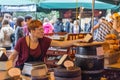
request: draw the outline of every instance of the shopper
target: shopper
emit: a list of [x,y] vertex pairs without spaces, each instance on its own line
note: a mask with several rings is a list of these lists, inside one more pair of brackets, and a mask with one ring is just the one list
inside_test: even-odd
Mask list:
[[11,50],[12,43],[10,37],[13,32],[14,34],[14,30],[10,27],[9,22],[7,19],[4,19],[2,22],[2,27],[0,31],[0,47],[6,48],[6,50]]
[[116,13],[114,13],[111,17],[113,21],[113,30],[112,28],[111,33],[116,35],[118,40],[119,38],[120,40],[120,14]]

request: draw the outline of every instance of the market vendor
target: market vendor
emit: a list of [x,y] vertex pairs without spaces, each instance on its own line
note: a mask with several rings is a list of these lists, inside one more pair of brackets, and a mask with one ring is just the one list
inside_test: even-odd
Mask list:
[[111,17],[113,21],[113,30],[112,28],[111,33],[116,35],[118,40],[119,38],[120,40],[120,14],[118,13],[114,13]]
[[22,71],[25,62],[40,61],[44,61],[44,58],[49,47],[52,46],[67,47],[71,46],[75,43],[83,41],[84,40],[78,39],[79,40],[63,41],[56,41],[51,39],[44,36],[44,30],[42,26],[43,25],[41,21],[37,20],[33,20],[29,23],[28,28],[28,29],[30,33],[30,35],[28,36],[23,37],[19,39],[15,47],[13,52],[9,57],[9,59],[15,61],[15,60],[17,57],[18,55],[18,58],[15,64],[15,67],[17,67],[21,69]]

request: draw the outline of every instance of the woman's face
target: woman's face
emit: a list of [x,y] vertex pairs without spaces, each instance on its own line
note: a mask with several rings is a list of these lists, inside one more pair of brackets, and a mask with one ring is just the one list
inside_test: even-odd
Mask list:
[[42,26],[40,26],[40,27],[35,29],[33,34],[34,34],[35,37],[39,38],[43,38],[44,34],[44,30]]
[[22,21],[21,23],[22,27],[25,26],[25,21]]

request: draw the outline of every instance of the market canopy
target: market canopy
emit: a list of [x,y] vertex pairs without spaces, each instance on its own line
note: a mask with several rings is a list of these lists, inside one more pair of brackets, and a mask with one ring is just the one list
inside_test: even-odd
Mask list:
[[119,5],[120,4],[120,0],[97,0],[100,1],[112,4]]
[[30,1],[31,0],[0,0],[1,12],[5,12],[10,11],[10,12],[15,11],[36,11],[36,4],[35,3]]
[[[79,7],[83,7],[88,9],[92,9],[92,0],[45,0],[41,2],[38,4],[38,5],[43,8],[52,9],[66,9]],[[116,5],[111,4],[98,1],[95,0],[95,5],[94,9],[112,9],[116,7]]]
[[107,3],[116,5],[117,7],[112,10],[119,12],[117,11],[120,11],[120,0],[98,0],[96,1],[101,1]]

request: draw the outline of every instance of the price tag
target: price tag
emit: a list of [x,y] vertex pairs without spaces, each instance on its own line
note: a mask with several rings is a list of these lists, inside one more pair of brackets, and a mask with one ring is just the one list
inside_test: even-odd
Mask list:
[[84,37],[83,41],[88,42],[91,40],[92,36],[93,35],[88,34]]
[[96,48],[97,54],[98,56],[103,55],[104,55],[104,52],[103,47],[98,47]]

